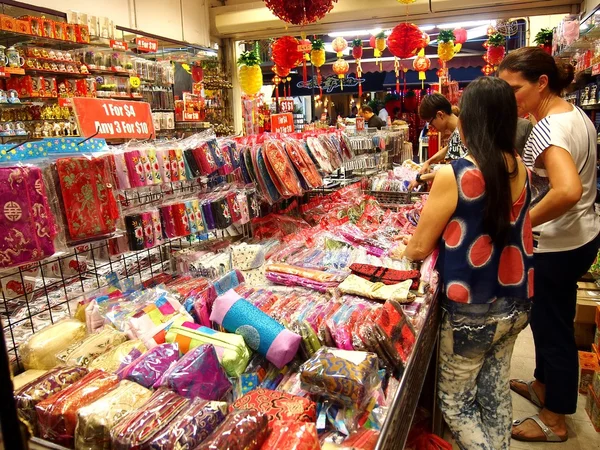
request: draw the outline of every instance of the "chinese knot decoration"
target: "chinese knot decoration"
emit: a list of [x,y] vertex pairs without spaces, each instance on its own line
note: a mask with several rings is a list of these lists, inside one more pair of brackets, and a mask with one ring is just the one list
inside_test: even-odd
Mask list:
[[297,25],[304,25],[316,22],[324,17],[333,8],[334,0],[264,0],[266,6],[273,14],[285,22]]
[[501,63],[504,58],[505,54],[505,38],[500,33],[496,33],[489,36],[488,42],[487,55],[486,53],[488,63],[493,66],[497,66]]
[[422,90],[424,87],[424,82],[426,79],[426,71],[430,69],[431,65],[431,62],[429,58],[425,56],[425,50],[421,49],[418,54],[418,55],[413,61],[413,67],[419,74],[419,78],[422,82]]
[[356,73],[358,82],[358,93],[359,97],[362,97],[362,84],[361,79],[362,73],[361,60],[363,56],[363,44],[362,39],[354,39],[352,43],[352,55],[355,59],[357,67]]
[[290,68],[281,67],[276,65],[271,69],[275,74],[273,81],[275,85],[276,91],[276,99],[279,100],[279,86],[278,86],[280,82],[284,83],[284,96],[286,95],[285,88],[285,80],[290,71]]
[[307,61],[310,61],[310,53],[312,49],[312,45],[311,41],[307,39],[303,36],[299,43],[299,50],[303,55],[303,82],[306,87],[308,79],[307,74],[307,64],[306,66]]

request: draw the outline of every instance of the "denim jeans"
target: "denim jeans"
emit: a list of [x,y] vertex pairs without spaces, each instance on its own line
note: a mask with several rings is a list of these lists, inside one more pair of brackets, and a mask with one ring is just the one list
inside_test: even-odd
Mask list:
[[445,300],[440,339],[438,395],[443,415],[460,448],[466,450],[508,450],[510,446],[512,407],[509,385],[510,362],[517,335],[528,325],[531,301],[509,298],[501,298],[490,304],[479,305],[458,303]]

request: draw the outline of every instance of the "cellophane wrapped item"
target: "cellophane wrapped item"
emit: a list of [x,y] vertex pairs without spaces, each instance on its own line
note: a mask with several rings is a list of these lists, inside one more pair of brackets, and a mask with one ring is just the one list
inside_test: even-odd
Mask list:
[[157,437],[162,431],[166,427],[182,413],[189,406],[190,402],[186,399],[175,393],[164,389],[158,389],[152,396],[140,409],[128,415],[115,426],[111,431],[112,450],[133,450],[145,448],[150,448],[147,444]]
[[57,355],[57,363],[69,366],[80,366],[87,367],[91,361],[103,353],[108,349],[114,345],[119,345],[127,340],[126,335],[108,326],[103,329],[88,336],[83,340],[74,344],[62,352]]
[[146,346],[139,340],[129,340],[113,347],[90,362],[88,366],[89,370],[98,369],[103,370],[107,372],[116,373],[122,366],[130,364],[134,360],[146,352]]
[[224,370],[220,365],[213,345],[208,344],[204,344],[188,352],[183,358],[164,373],[160,380],[155,383],[154,388],[166,387],[189,399],[198,398],[202,398],[206,400],[221,400],[232,387],[232,386]]
[[38,403],[68,387],[88,374],[88,370],[81,367],[60,367],[49,371],[41,377],[36,379],[16,390],[14,396],[19,417],[25,422],[29,424],[34,435],[38,436],[37,416],[35,407]]
[[332,401],[351,408],[362,409],[367,405],[372,395],[373,391],[377,389],[380,383],[378,361],[377,355],[373,353],[354,351],[340,350],[327,347],[322,347],[307,361],[300,367],[302,388],[311,393],[320,395]]
[[193,449],[206,439],[217,427],[225,419],[227,412],[227,404],[223,402],[208,401],[197,398],[184,410],[180,413],[178,417],[160,431],[152,441],[148,444],[148,448],[156,450],[170,450]]
[[30,369],[20,374],[15,376],[12,381],[13,383],[13,387],[14,391],[18,391],[21,387],[42,376],[47,373],[47,370]]
[[231,408],[233,411],[254,410],[266,414],[270,422],[278,420],[285,421],[310,422],[316,422],[316,405],[312,400],[282,392],[262,388],[258,388],[249,392],[232,404]]
[[221,425],[195,450],[259,450],[269,434],[268,420],[267,416],[261,413],[254,411],[240,411],[229,415]]
[[277,420],[270,424],[271,431],[269,436],[262,446],[260,450],[320,450],[321,446],[319,440],[315,423],[311,423],[295,421],[289,421]]
[[38,403],[36,409],[39,425],[40,437],[64,446],[72,448],[74,444],[74,436],[77,419],[77,410],[92,403],[116,387],[119,382],[118,377],[96,369],[66,389]]
[[57,354],[65,350],[75,342],[82,340],[86,334],[86,328],[85,324],[77,320],[71,319],[66,319],[44,328],[33,335],[19,350],[25,369],[37,369],[46,370],[51,369],[57,365]]
[[180,354],[177,344],[162,344],[141,355],[127,366],[118,371],[117,374],[120,378],[136,382],[144,387],[151,388],[168,369],[179,360]]
[[152,395],[151,391],[133,382],[122,380],[114,390],[87,406],[80,409],[77,414],[77,425],[75,433],[75,450],[110,450],[111,446],[110,431],[118,421],[130,412],[142,406]]

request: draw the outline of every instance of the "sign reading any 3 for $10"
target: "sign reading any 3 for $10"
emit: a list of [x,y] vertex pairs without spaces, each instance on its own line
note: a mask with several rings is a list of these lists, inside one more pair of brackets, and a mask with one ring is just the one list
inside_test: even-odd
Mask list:
[[110,139],[121,138],[128,139],[141,138],[146,139],[155,132],[149,103],[140,102],[86,98],[76,98],[71,98],[79,124],[82,136],[87,137],[94,136],[100,138]]

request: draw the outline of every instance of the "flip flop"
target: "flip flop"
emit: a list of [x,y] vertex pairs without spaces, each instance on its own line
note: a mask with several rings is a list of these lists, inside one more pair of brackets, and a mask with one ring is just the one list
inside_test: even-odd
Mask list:
[[517,435],[511,432],[511,438],[518,441],[527,442],[538,442],[559,443],[564,442],[568,440],[568,436],[561,437],[557,435],[546,425],[542,422],[538,415],[534,415],[523,419],[513,421],[513,426],[518,426],[522,424],[528,420],[533,420],[540,428],[544,434],[544,437],[540,437],[530,438]]
[[[540,408],[544,407],[542,403],[538,397],[533,389],[533,385],[534,381],[527,381],[519,379],[510,379],[510,389],[519,395],[528,400],[536,406]],[[512,383],[517,383],[524,384],[527,388],[529,397],[513,388]]]

